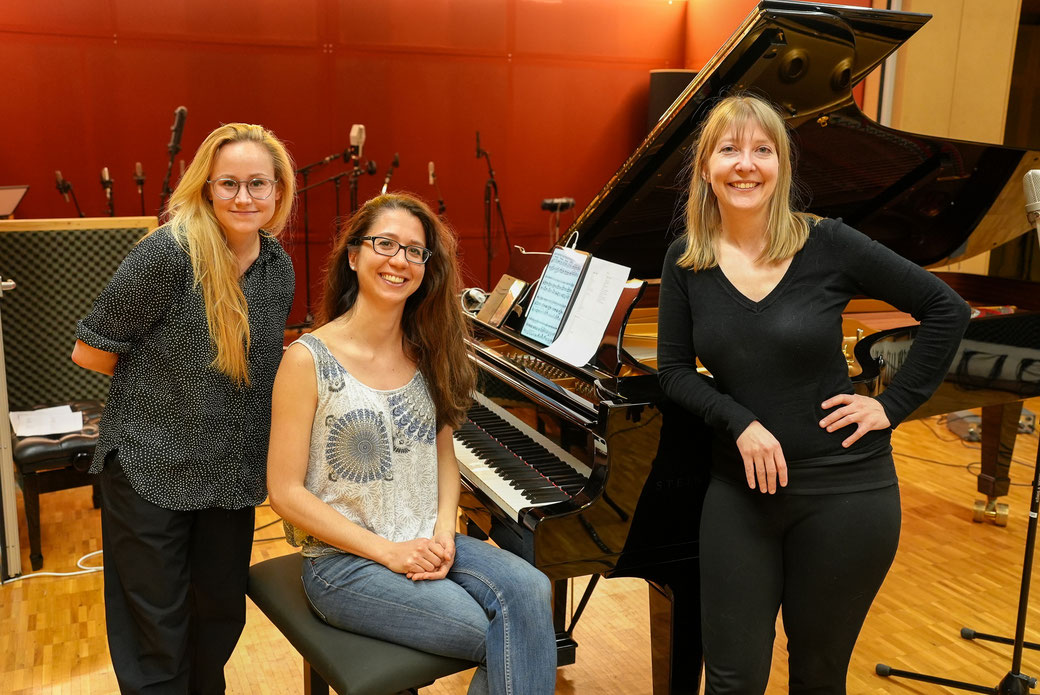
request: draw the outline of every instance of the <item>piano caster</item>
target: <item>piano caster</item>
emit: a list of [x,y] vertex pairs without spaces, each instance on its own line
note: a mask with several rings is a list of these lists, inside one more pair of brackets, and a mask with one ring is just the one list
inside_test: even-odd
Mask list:
[[982,523],[984,519],[988,519],[996,525],[1002,527],[1007,526],[1009,508],[1007,504],[998,502],[994,500],[975,500],[973,507],[973,521],[976,523]]

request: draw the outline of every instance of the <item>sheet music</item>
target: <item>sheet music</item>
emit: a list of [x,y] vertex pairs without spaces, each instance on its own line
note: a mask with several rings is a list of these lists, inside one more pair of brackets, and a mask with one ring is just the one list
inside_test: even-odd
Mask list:
[[571,311],[559,337],[547,348],[546,352],[575,366],[584,366],[591,360],[599,346],[607,326],[620,298],[630,272],[628,267],[592,257]]
[[67,405],[28,411],[13,411],[9,413],[12,426],[17,437],[38,436],[72,432],[82,430],[83,426],[83,413],[78,411],[75,412]]
[[549,345],[555,339],[577,283],[588,258],[587,254],[565,247],[556,247],[539,282],[539,286],[528,310],[527,315],[521,334],[544,345]]

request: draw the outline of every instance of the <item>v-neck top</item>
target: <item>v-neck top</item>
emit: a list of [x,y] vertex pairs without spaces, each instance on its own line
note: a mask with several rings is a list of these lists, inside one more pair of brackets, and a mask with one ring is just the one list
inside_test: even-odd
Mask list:
[[776,297],[782,294],[789,279],[797,272],[796,267],[801,257],[800,253],[795,255],[777,284],[760,300],[754,301],[736,287],[719,266],[714,267],[714,276],[726,292],[730,293],[735,301],[745,306],[752,311],[761,311],[768,307]]
[[[964,300],[935,276],[840,221],[826,218],[811,225],[809,237],[773,290],[757,303],[738,291],[717,266],[697,272],[679,267],[676,262],[685,250],[685,237],[677,240],[669,247],[662,272],[658,337],[659,378],[666,395],[706,421],[716,432],[712,457],[712,476],[746,486],[743,463],[734,441],[756,419],[780,441],[789,470],[789,484],[781,492],[805,494],[854,491],[882,487],[896,482],[888,429],[869,432],[846,450],[840,443],[856,430],[853,425],[828,434],[818,423],[827,413],[820,404],[834,395],[854,393],[842,347],[842,313],[851,298],[860,294],[885,301],[921,321],[912,349],[891,384],[878,397],[893,428],[932,395],[951,364],[971,313]],[[699,376],[695,366],[698,357],[714,378]]]

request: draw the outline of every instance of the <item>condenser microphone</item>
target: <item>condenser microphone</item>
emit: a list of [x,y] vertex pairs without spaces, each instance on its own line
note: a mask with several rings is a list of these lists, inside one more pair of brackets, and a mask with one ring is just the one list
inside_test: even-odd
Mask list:
[[69,184],[64,180],[60,170],[55,170],[56,180],[56,189],[63,195],[66,202],[70,202],[69,193]]
[[110,176],[108,167],[103,167],[101,174],[101,184],[105,192],[107,199],[111,200],[112,196],[112,188],[113,182]]
[[435,172],[435,166],[433,161],[428,162],[428,181],[430,186],[434,185],[436,177]]
[[363,149],[366,139],[366,130],[364,125],[360,124],[355,124],[351,126],[350,135],[350,144],[352,156],[358,159],[362,158]]
[[174,117],[174,122],[171,128],[172,133],[170,142],[168,146],[168,150],[171,157],[175,156],[180,150],[180,143],[182,136],[187,110],[185,106],[180,106],[175,110]]
[[137,185],[138,190],[139,194],[143,192],[143,185],[145,181],[145,176],[141,162],[136,162],[135,167],[134,179]]
[[1040,169],[1035,169],[1027,172],[1024,176],[1023,181],[1026,203],[1025,208],[1028,222],[1036,227],[1040,236],[1040,198]]

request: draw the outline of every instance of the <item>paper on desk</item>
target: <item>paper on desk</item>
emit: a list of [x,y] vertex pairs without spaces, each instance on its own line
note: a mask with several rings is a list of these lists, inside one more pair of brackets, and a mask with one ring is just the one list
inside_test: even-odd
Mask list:
[[16,435],[20,437],[48,435],[78,431],[83,428],[83,412],[73,412],[68,405],[59,406],[28,411],[13,411],[9,413],[12,426]]
[[587,364],[595,354],[627,280],[630,268],[592,256],[574,303],[569,313],[562,331],[555,341],[546,349],[548,353],[573,365],[581,367]]

